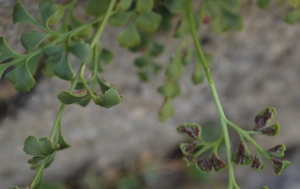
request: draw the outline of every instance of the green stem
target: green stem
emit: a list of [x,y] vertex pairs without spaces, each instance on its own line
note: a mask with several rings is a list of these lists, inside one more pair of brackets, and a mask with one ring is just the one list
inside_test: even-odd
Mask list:
[[[57,127],[62,115],[63,111],[65,107],[65,104],[62,103],[56,117],[55,121],[54,121],[50,135],[50,139],[53,140],[54,140],[55,132],[56,134]],[[74,91],[74,90],[76,86],[77,85],[81,70],[82,70],[84,65],[82,64],[76,76],[72,82],[72,84],[69,89],[70,92]]]
[[84,86],[93,100],[94,100],[95,103],[96,101],[96,97],[89,87],[84,77],[84,71],[86,63],[85,65],[84,63],[83,68],[82,70],[81,68],[79,75],[80,73],[80,78]]
[[[102,21],[94,36],[90,45],[92,49],[94,49],[94,51],[98,50],[97,46],[94,48],[96,44],[99,40],[103,32],[108,20],[112,13],[116,0],[111,0],[111,1]],[[81,79],[83,84],[87,90],[92,99],[96,102],[96,98],[97,99],[93,92],[89,87],[83,75],[84,74],[85,64],[87,63],[84,63],[83,69],[81,69],[80,73],[80,77]],[[95,65],[99,62],[94,62],[94,76],[92,77],[95,77],[97,66]],[[95,52],[94,56],[94,60],[98,60],[97,56],[97,52]]]
[[102,34],[108,20],[111,15],[111,13],[114,7],[116,0],[111,0],[108,8],[106,12],[103,20],[100,26],[96,32],[96,35],[95,33],[93,40],[92,38],[91,47],[92,49],[98,40],[99,41],[100,38]]
[[99,62],[98,58],[99,44],[97,43],[94,48],[94,63],[93,78],[93,85],[92,90],[93,92],[96,88],[97,79],[98,75],[98,60]]
[[255,133],[249,131],[245,131],[232,122],[228,120],[226,120],[227,124],[229,125],[237,131],[241,137],[239,138],[244,138],[246,139],[255,147],[256,151],[260,152],[262,154],[267,158],[269,159],[270,157],[269,153],[267,152],[259,146],[256,142],[250,135],[251,134],[260,133],[255,131],[254,131]]
[[193,13],[193,9],[192,0],[187,0],[187,6],[188,18],[191,32],[196,48],[198,55],[200,56],[201,62],[203,66],[210,89],[219,117],[222,128],[223,133],[225,142],[227,155],[228,163],[229,180],[228,189],[232,189],[234,185],[237,188],[239,188],[235,182],[233,167],[231,160],[232,159],[231,154],[230,140],[226,122],[226,118],[221,105],[217,92],[215,88],[213,80],[211,75],[210,70],[206,61],[200,44],[198,39],[194,22]]

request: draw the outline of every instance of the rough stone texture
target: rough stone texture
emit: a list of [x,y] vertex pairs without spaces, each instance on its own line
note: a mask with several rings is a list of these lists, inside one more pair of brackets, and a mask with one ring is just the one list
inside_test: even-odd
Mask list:
[[[135,74],[135,69],[132,65],[132,60],[136,56],[117,46],[115,39],[120,29],[108,28],[101,40],[104,46],[114,50],[115,56],[113,63],[107,67],[103,77],[118,86],[120,91],[125,97],[121,104],[108,110],[91,104],[85,109],[75,105],[67,106],[62,119],[63,132],[67,140],[73,147],[58,153],[55,162],[43,173],[46,179],[63,179],[76,170],[84,163],[97,160],[99,164],[105,165],[125,159],[130,159],[145,151],[152,151],[161,156],[170,148],[179,143],[183,138],[177,135],[175,129],[178,124],[183,121],[202,123],[218,123],[218,117],[206,83],[195,87],[190,82],[193,65],[188,65],[185,74],[181,80],[182,94],[174,100],[175,112],[175,117],[163,123],[157,122],[157,111],[163,100],[161,96],[156,93],[156,88],[163,83],[164,77],[162,71],[147,84],[141,84]],[[198,34],[204,35],[208,42],[204,47],[206,51],[214,54],[214,62],[211,70],[220,99],[226,114],[229,119],[245,129],[252,129],[254,125],[254,116],[266,106],[276,107],[278,114],[275,120],[281,123],[281,134],[277,137],[255,137],[264,148],[268,149],[282,142],[288,146],[297,146],[300,141],[298,126],[299,122],[300,100],[299,79],[300,66],[298,62],[300,58],[299,34],[300,30],[299,24],[292,26],[285,24],[281,19],[281,15],[287,10],[273,7],[266,11],[259,10],[253,5],[244,10],[245,26],[242,32],[218,36],[213,34],[207,34],[209,29],[205,25]],[[29,157],[22,151],[23,142],[28,135],[34,135],[39,137],[48,136],[60,104],[56,96],[59,91],[68,88],[69,84],[56,78],[50,79],[44,78],[38,83],[32,96],[28,99],[27,106],[19,110],[16,116],[8,116],[0,123],[0,188],[6,188],[10,185],[28,183],[34,172],[29,170],[29,166],[26,162]],[[296,188],[299,183],[291,175],[297,174],[296,163],[294,168],[288,168],[284,174],[288,176],[277,178],[269,168],[264,173],[248,172],[248,167],[237,168],[237,180],[241,182],[245,180],[244,175],[248,174],[250,178],[255,178],[256,182],[246,181],[243,188],[256,188],[264,184],[281,182],[280,188]],[[0,35],[5,37],[10,45],[18,52],[24,52],[18,39],[21,33],[29,29],[29,25],[12,26],[11,15],[13,7],[16,1],[0,0]],[[160,41],[168,45],[164,54],[156,60],[167,64],[168,57],[176,48],[178,41],[170,37],[156,36]],[[37,14],[37,0],[22,1],[31,13]],[[232,142],[232,146],[236,146],[238,142],[237,136]]]

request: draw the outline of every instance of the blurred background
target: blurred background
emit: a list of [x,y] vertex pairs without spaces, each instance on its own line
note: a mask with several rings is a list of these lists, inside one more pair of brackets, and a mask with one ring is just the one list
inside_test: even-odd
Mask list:
[[[101,39],[103,46],[113,51],[115,55],[112,63],[106,66],[102,77],[117,86],[125,98],[119,105],[110,109],[104,109],[91,103],[85,108],[74,105],[67,106],[62,117],[62,129],[66,140],[72,147],[58,153],[53,163],[44,173],[44,182],[43,189],[152,189],[197,189],[226,188],[228,180],[227,170],[209,175],[203,175],[192,167],[186,168],[178,145],[186,140],[177,134],[176,127],[180,122],[192,122],[199,123],[207,133],[206,138],[218,136],[220,128],[218,116],[206,82],[194,87],[191,81],[193,66],[188,64],[180,82],[182,93],[174,100],[175,116],[162,123],[158,121],[157,112],[163,102],[163,97],[156,92],[157,87],[163,84],[166,79],[162,71],[152,77],[148,83],[140,83],[132,60],[139,55],[118,46],[116,38],[121,29],[108,26]],[[300,116],[300,23],[290,26],[283,21],[282,16],[291,9],[287,6],[281,7],[274,4],[265,10],[258,9],[254,1],[244,1],[240,12],[244,19],[244,29],[239,32],[230,32],[220,35],[212,33],[209,24],[201,26],[199,34],[205,52],[213,54],[213,63],[211,71],[227,118],[244,129],[252,130],[254,126],[254,116],[266,106],[276,107],[278,113],[276,119],[281,125],[281,133],[275,137],[258,136],[254,137],[265,150],[283,142],[288,147],[284,159],[291,161],[292,165],[285,170],[280,177],[275,175],[269,163],[265,159],[266,169],[263,173],[251,171],[249,166],[239,167],[235,166],[236,179],[241,188],[248,189],[259,188],[266,185],[270,188],[282,188],[296,189],[300,188],[300,170],[299,157],[300,133],[299,128]],[[38,72],[34,89],[27,93],[16,92],[13,85],[1,77],[0,87],[0,188],[7,188],[11,185],[27,186],[34,174],[27,163],[29,157],[23,151],[24,140],[30,135],[41,137],[48,136],[60,104],[56,97],[59,92],[69,87],[69,83],[55,78],[47,78]],[[16,1],[0,0],[0,36],[4,36],[8,44],[19,53],[25,52],[19,40],[20,34],[33,28],[26,24],[12,25],[12,10]],[[155,60],[166,67],[170,55],[174,52],[180,41],[172,38],[172,29],[166,33],[159,33],[154,36],[157,41],[165,45],[164,53]],[[38,12],[37,0],[21,0],[29,12],[36,16]],[[78,18],[85,19],[83,7],[85,2],[80,0],[76,13]],[[239,142],[238,134],[230,130],[232,147],[235,148]],[[63,4],[69,1],[55,1]],[[73,65],[80,65],[74,59]]]

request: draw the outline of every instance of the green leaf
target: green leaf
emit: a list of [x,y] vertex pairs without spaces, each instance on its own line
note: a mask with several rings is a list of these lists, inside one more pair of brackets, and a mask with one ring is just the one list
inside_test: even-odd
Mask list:
[[4,60],[11,58],[13,58],[19,56],[20,56],[20,55],[14,52],[7,44],[4,38],[5,37],[0,37],[0,63]]
[[48,168],[52,163],[54,160],[56,153],[56,151],[48,157],[47,158],[45,162],[45,164],[44,168]]
[[0,64],[0,77],[1,79],[2,75],[7,68],[12,65],[11,63],[8,63],[4,64]]
[[295,8],[299,7],[300,3],[300,0],[288,0],[289,4]]
[[136,45],[129,48],[130,51],[135,52],[144,52],[147,47],[147,45],[151,42],[151,38],[149,34],[143,33],[139,33],[140,37],[140,43]]
[[119,104],[119,103],[123,98],[122,94],[121,96],[119,95],[117,90],[112,88],[108,90],[103,94],[105,95],[101,96],[98,96],[98,98],[96,102],[95,103],[103,107],[108,108],[109,108],[118,104]]
[[[188,34],[190,33],[190,29],[188,20],[186,15],[184,13],[181,17],[181,20],[179,21],[177,26],[173,35],[173,37],[178,38],[183,37],[183,36]],[[197,14],[194,12],[193,11],[194,23],[196,28],[198,28],[200,24],[199,18]]]
[[148,82],[149,80],[149,73],[146,69],[145,71],[140,71],[138,72],[138,76],[140,80],[140,81],[144,82]]
[[27,62],[26,62],[24,63],[23,63],[19,66],[13,70],[9,72],[6,76],[6,77],[11,83],[15,85],[15,89],[19,91],[27,92],[28,91],[34,86],[35,82],[35,81],[30,72],[28,68]]
[[63,46],[61,45],[52,45],[44,47],[43,52],[46,57],[50,60],[56,63],[60,61],[61,61],[63,52]]
[[134,65],[139,68],[142,68],[150,65],[151,64],[151,60],[145,56],[141,56],[143,57],[137,57],[134,61]]
[[59,150],[62,150],[70,147],[71,146],[67,143],[62,135],[61,127],[61,123],[59,121],[58,125],[56,138],[55,143],[59,145]]
[[62,17],[65,12],[65,11],[68,6],[66,4],[65,6],[59,5],[55,5],[57,10],[49,19],[48,22],[49,25],[53,25],[57,23]]
[[214,31],[220,33],[222,33],[231,30],[240,31],[243,27],[243,20],[242,16],[227,9],[221,7],[220,10],[221,13],[218,18],[214,19],[213,26]]
[[87,96],[84,98],[79,102],[78,103],[80,106],[85,107],[88,105],[91,100],[91,96]]
[[129,21],[129,20],[133,14],[132,12],[117,12],[117,13],[111,16],[108,21],[109,24],[116,27],[120,27],[122,26]]
[[[90,26],[87,27],[81,30],[74,35],[75,38],[85,38],[89,37],[92,31],[92,27]],[[78,28],[78,27],[83,25],[84,23],[76,19],[72,13],[71,20],[71,28],[73,29]]]
[[[80,90],[84,88],[85,88],[85,86],[82,81],[81,79],[79,80],[78,81],[75,88],[76,90]],[[93,81],[94,83],[94,78],[92,76],[87,78],[86,77],[85,81],[89,86]]]
[[78,42],[74,44],[70,47],[70,52],[76,57],[83,63],[88,62],[91,60],[92,56],[92,50],[89,44],[85,43],[81,41],[79,42]]
[[58,14],[59,11],[57,5],[53,2],[49,0],[41,0],[39,4],[39,11],[42,21],[42,23],[46,26],[48,26],[48,22],[51,16],[55,14]]
[[170,117],[173,116],[174,112],[174,109],[172,103],[171,98],[165,98],[165,101],[163,105],[159,111],[158,114],[159,116],[159,120],[162,122],[166,120]]
[[60,78],[66,80],[72,80],[74,76],[74,73],[71,66],[70,67],[70,63],[68,59],[68,55],[66,54],[64,58],[63,58],[54,66],[53,70],[54,74],[58,76]]
[[149,11],[153,8],[154,2],[153,0],[137,0],[136,5],[136,10],[139,12],[144,12]]
[[29,58],[27,65],[28,63],[28,68],[31,74],[31,75],[35,75],[37,70],[37,68],[39,61],[42,56],[42,53],[38,53],[40,54],[37,54],[32,57],[30,57],[30,60]]
[[163,66],[156,63],[152,63],[152,68],[154,73],[156,73],[160,71],[163,67]]
[[85,7],[85,10],[88,15],[90,15],[98,17],[105,14],[107,10],[110,3],[110,0],[88,0]]
[[65,104],[72,104],[80,101],[84,97],[85,97],[87,93],[86,89],[80,89],[82,90],[77,90],[73,92],[68,91],[64,90],[59,93],[58,96],[57,96],[60,101]]
[[300,18],[300,10],[292,10],[294,11],[287,12],[284,16],[283,18],[286,23],[290,24],[294,24],[298,22]]
[[49,77],[55,76],[54,75],[53,69],[56,64],[56,63],[48,59],[46,59],[43,63],[42,73],[46,76]]
[[157,29],[161,22],[162,18],[159,14],[152,11],[147,11],[149,12],[144,12],[140,14],[139,15],[136,19],[135,22],[136,26],[142,31],[147,33],[151,33],[157,30]]
[[120,46],[125,47],[131,47],[139,44],[141,39],[140,38],[139,34],[134,24],[132,23],[131,23],[118,35],[117,40],[118,41]]
[[199,124],[193,123],[180,123],[180,124],[177,128],[177,132],[181,135],[187,137],[187,138],[192,140],[195,141],[201,141],[201,126]]
[[47,160],[47,157],[34,157],[30,159],[27,161],[29,164],[32,164],[30,167],[31,170],[37,170],[42,166],[44,166]]
[[22,34],[20,39],[22,44],[28,52],[30,52],[36,49],[44,40],[48,35],[47,34],[31,31],[29,32],[25,32],[27,33]]
[[257,0],[257,6],[258,6],[263,9],[266,9],[269,5],[271,1],[272,0]]
[[198,58],[198,61],[196,57],[194,72],[193,70],[193,73],[192,78],[193,84],[197,85],[198,84],[203,82],[205,78],[205,74],[202,67],[201,63]]
[[173,98],[180,94],[180,86],[178,82],[177,81],[169,80],[168,80],[166,84],[162,86],[161,86],[156,90],[160,93],[167,97],[172,98]]
[[121,0],[117,3],[116,7],[116,11],[124,11],[129,9],[132,2],[132,0]]
[[149,55],[155,57],[159,55],[163,52],[164,48],[164,46],[158,43],[154,42],[149,45],[147,50]]
[[105,48],[103,48],[99,57],[100,61],[101,60],[106,64],[110,63],[113,59],[114,57],[114,56],[113,52]]
[[167,0],[166,2],[166,6],[169,10],[171,13],[175,14],[179,13],[183,10],[185,6],[184,5],[184,1],[180,0]]
[[35,175],[30,185],[30,188],[28,189],[41,189],[42,181],[42,176],[44,168],[44,166],[41,166]]
[[243,20],[241,16],[241,15],[235,13],[227,10],[225,9],[221,9],[222,14],[223,16],[221,20],[222,27],[223,31],[228,31],[226,30],[232,29],[238,31],[242,29],[243,27]]
[[187,20],[182,17],[179,23],[178,22],[178,26],[177,26],[173,35],[173,37],[178,38],[179,38],[188,33],[189,31],[189,24]]
[[103,78],[97,77],[97,81],[103,94],[108,90],[112,88],[114,88],[114,86],[109,83],[105,80]]
[[26,22],[31,23],[37,25],[39,25],[39,23],[34,19],[32,17],[25,8],[22,3],[18,1],[14,7],[13,14],[12,13],[13,19],[13,24],[19,23],[22,22]]
[[176,54],[170,57],[170,64],[169,64],[165,73],[167,77],[168,76],[170,78],[176,79],[180,78],[184,70],[184,67],[181,61],[181,57],[179,53]]
[[40,157],[46,157],[50,155],[59,149],[59,145],[54,145],[52,141],[48,137],[44,137],[39,139],[37,137],[33,136],[29,136],[25,141],[25,144],[23,149],[26,154],[35,156]]
[[[220,1],[220,2],[221,5],[226,8],[232,11],[236,11],[240,6],[241,2],[240,0],[228,0],[224,1]],[[218,5],[219,2],[215,2],[217,1],[213,2],[215,4],[217,3]]]

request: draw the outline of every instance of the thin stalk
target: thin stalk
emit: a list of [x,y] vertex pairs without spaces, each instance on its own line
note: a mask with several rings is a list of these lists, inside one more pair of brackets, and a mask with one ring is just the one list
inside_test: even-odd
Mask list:
[[[62,115],[63,111],[65,107],[65,104],[62,103],[56,117],[55,121],[54,121],[50,135],[50,139],[53,140],[54,140],[55,132],[56,134],[57,127]],[[82,64],[78,71],[76,76],[72,82],[72,84],[69,89],[70,92],[74,91],[74,90],[76,86],[77,85],[81,70],[82,70],[84,65]]]
[[83,67],[83,69],[81,69],[79,74],[80,76],[80,78],[84,86],[91,97],[94,101],[95,103],[96,101],[96,97],[89,87],[83,75],[84,73],[85,65],[87,64],[84,64]]
[[249,132],[251,131],[246,131],[242,130],[242,129],[232,122],[228,120],[226,121],[228,125],[229,125],[237,131],[241,137],[239,138],[244,138],[246,139],[255,147],[256,151],[260,152],[262,154],[267,158],[269,159],[270,157],[269,153],[267,152],[258,145],[254,139],[250,136],[250,134],[254,134],[259,132],[253,131],[256,133]]
[[[102,35],[103,32],[108,20],[112,13],[116,0],[111,0],[108,8],[101,23],[94,36],[90,45],[92,49],[94,49],[94,51],[98,50],[97,45],[95,49],[94,47],[99,40]],[[82,69],[80,70],[80,74],[79,74],[83,84],[87,90],[92,99],[96,102],[96,97],[93,92],[89,87],[83,76],[86,63],[82,63],[84,64]],[[94,52],[94,60],[98,60],[97,56],[97,52]],[[93,72],[94,76],[96,74],[95,72],[97,68],[96,64],[99,62],[95,62],[94,73]]]
[[226,148],[228,163],[229,180],[228,189],[232,189],[234,185],[237,189],[238,187],[235,181],[233,167],[231,160],[232,159],[231,154],[230,140],[226,122],[226,118],[221,105],[217,92],[215,88],[213,80],[210,71],[200,44],[197,36],[196,29],[194,22],[193,13],[193,9],[192,0],[187,0],[187,6],[188,18],[191,32],[196,48],[198,54],[201,60],[202,65],[204,69],[206,76],[214,102],[218,113],[224,136],[224,137]]
[[106,12],[103,20],[100,26],[96,32],[96,35],[95,33],[93,40],[92,38],[91,47],[92,49],[98,40],[99,41],[100,38],[102,34],[108,20],[111,15],[111,13],[114,7],[116,0],[111,0],[108,8]]

